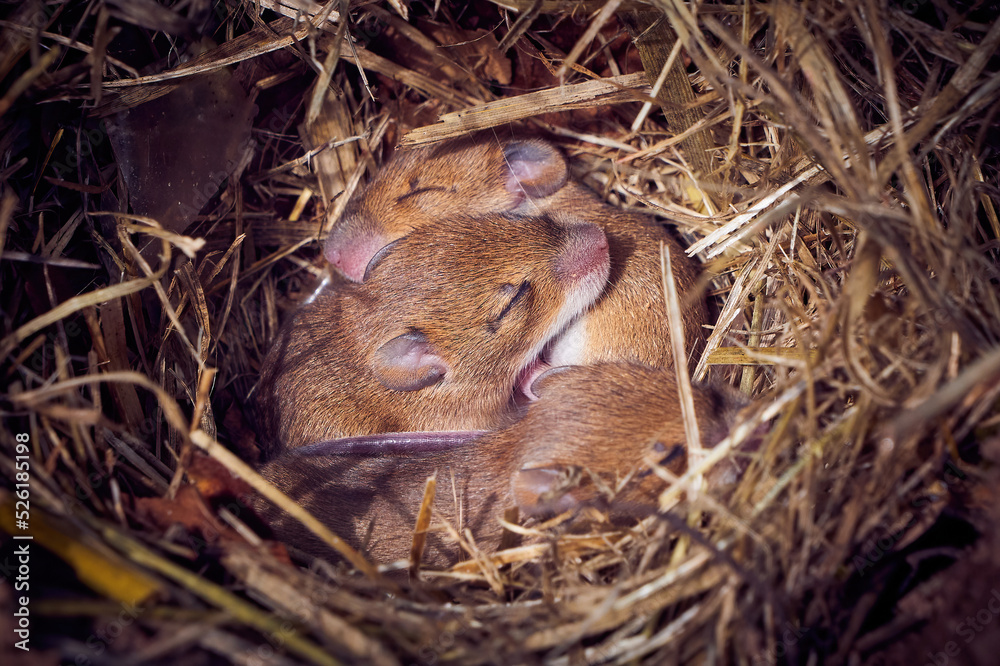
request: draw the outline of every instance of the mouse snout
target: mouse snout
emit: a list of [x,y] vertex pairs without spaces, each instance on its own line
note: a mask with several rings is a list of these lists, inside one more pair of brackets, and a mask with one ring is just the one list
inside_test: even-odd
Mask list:
[[336,231],[327,238],[324,244],[324,254],[327,260],[348,279],[354,282],[363,282],[368,264],[372,258],[393,239],[381,234],[353,234]]
[[555,263],[555,272],[560,281],[569,289],[580,286],[582,282],[602,288],[608,277],[610,265],[608,242],[603,230],[594,224],[579,224],[566,228],[565,234],[565,244]]

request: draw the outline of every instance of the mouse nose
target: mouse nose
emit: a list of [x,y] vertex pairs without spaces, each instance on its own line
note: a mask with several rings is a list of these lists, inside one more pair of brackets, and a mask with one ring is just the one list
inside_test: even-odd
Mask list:
[[609,269],[609,252],[607,239],[602,229],[596,225],[587,223],[567,227],[565,231],[565,242],[563,250],[556,259],[555,271],[560,280],[568,286],[592,276],[601,276],[606,280]]
[[366,276],[369,263],[393,240],[382,234],[364,233],[347,233],[336,230],[326,240],[324,244],[324,254],[328,261],[347,278],[354,282],[363,282]]

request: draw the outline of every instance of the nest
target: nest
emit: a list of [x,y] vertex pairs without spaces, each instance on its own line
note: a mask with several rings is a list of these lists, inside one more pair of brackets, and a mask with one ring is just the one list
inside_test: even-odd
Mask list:
[[[993,664],[1000,624],[998,497],[1000,354],[998,138],[1000,20],[982,4],[821,0],[811,3],[550,2],[390,3],[273,0],[162,4],[107,1],[8,3],[2,23],[0,213],[4,377],[0,513],[8,564],[30,546],[30,561],[2,587],[4,635],[22,629],[37,663],[457,663],[896,663],[915,660]],[[685,481],[670,489],[676,506],[627,529],[607,527],[580,535],[542,524],[539,546],[484,554],[461,532],[473,556],[451,570],[387,578],[367,562],[307,560],[272,542],[238,498],[262,482],[252,471],[256,451],[246,397],[281,322],[326,270],[318,246],[356,190],[396,144],[417,145],[474,133],[545,133],[570,156],[575,177],[618,206],[642,207],[672,221],[706,269],[718,320],[694,374],[734,384],[753,399],[746,423],[724,447],[766,422],[765,440],[731,497],[710,497]]]

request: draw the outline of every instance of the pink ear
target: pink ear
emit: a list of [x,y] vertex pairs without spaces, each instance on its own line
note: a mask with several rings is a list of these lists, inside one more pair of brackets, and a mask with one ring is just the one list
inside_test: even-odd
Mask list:
[[375,254],[389,243],[389,239],[380,234],[366,234],[354,236],[346,232],[340,232],[339,227],[324,241],[324,254],[328,261],[346,277],[355,282],[362,282],[369,262]]
[[506,187],[510,193],[519,193],[523,190],[528,196],[537,198],[547,196],[558,190],[565,184],[567,177],[567,164],[561,153],[552,145],[540,140],[512,141],[504,147],[504,156],[508,171]]
[[442,380],[448,369],[447,364],[439,356],[423,334],[419,332],[411,332],[396,337],[381,346],[375,353],[373,359],[373,373],[382,385],[391,390],[398,391],[415,391],[432,385]]
[[520,470],[515,474],[512,485],[514,499],[520,511],[527,515],[534,515],[551,512],[561,513],[577,506],[579,500],[569,491],[556,499],[546,501],[541,499],[542,496],[554,490],[562,474],[562,466],[546,466],[548,467],[525,468]]

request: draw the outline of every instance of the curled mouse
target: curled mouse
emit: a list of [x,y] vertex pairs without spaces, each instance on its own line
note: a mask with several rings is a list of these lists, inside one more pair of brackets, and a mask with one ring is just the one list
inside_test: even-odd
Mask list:
[[[599,505],[619,519],[640,517],[656,510],[657,496],[667,485],[649,466],[650,459],[678,475],[686,469],[686,440],[673,371],[637,365],[604,363],[590,366],[555,368],[538,377],[532,389],[538,396],[523,419],[499,430],[463,440],[459,433],[447,433],[439,446],[433,433],[423,433],[420,445],[407,439],[399,452],[382,437],[323,442],[291,451],[261,468],[262,475],[327,524],[330,529],[376,561],[387,562],[408,557],[414,526],[428,476],[438,475],[433,514],[460,530],[470,528],[479,548],[487,552],[497,549],[502,533],[498,520],[509,506],[517,506],[523,515],[539,516],[587,505]],[[726,386],[700,385],[692,390],[702,445],[712,447],[727,435],[744,403],[739,394]],[[297,521],[259,497],[255,506],[279,539],[321,557],[331,553]],[[432,526],[422,561],[438,565],[454,563],[460,555],[455,542]],[[710,488],[731,483],[737,473],[733,462],[724,459],[707,476]]]
[[[630,361],[660,367],[673,365],[662,287],[660,243],[667,247],[679,293],[690,298],[697,280],[698,266],[663,227],[649,217],[606,205],[591,190],[569,179],[566,160],[554,145],[539,139],[498,140],[491,138],[464,138],[413,150],[400,150],[348,205],[343,216],[324,243],[325,257],[349,280],[362,281],[366,262],[384,246],[414,230],[433,225],[446,225],[456,217],[500,212],[512,215],[535,215],[547,213],[560,224],[577,224],[582,220],[602,227],[610,245],[611,269],[608,288],[595,305],[551,351],[550,365],[584,364],[605,361]],[[703,341],[708,314],[702,297],[683,303],[683,326],[686,346],[692,356]]]
[[516,386],[530,376],[543,349],[598,297],[605,285],[609,269],[608,247],[603,231],[593,224],[558,225],[545,218],[515,218],[488,214],[478,219],[456,218],[447,225],[428,225],[387,245],[368,261],[364,283],[344,283],[325,289],[295,313],[264,360],[255,396],[265,457],[312,442],[348,436],[401,431],[491,429],[501,426],[512,409]]

